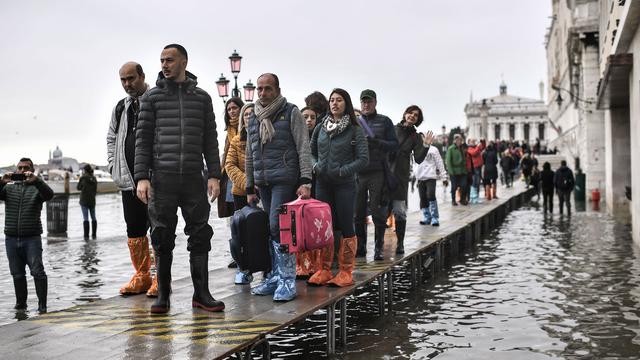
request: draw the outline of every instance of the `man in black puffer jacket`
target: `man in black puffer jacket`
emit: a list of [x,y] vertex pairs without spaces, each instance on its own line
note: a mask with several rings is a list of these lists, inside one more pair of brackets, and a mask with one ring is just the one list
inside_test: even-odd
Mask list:
[[[188,58],[186,50],[179,44],[170,44],[165,47],[161,55],[162,70],[154,88],[146,92],[142,98],[136,135],[135,164],[134,170],[138,198],[148,205],[150,219],[152,227],[151,238],[155,253],[158,283],[158,296],[151,308],[151,313],[167,313],[170,307],[170,298],[172,252],[175,246],[175,231],[177,223],[176,208],[180,206],[185,222],[185,233],[189,236],[187,248],[190,253],[190,268],[194,291],[192,306],[209,311],[222,311],[225,305],[211,296],[208,286],[208,253],[211,249],[212,228],[208,223],[210,208],[207,198],[207,190],[212,202],[219,194],[220,165],[216,127],[211,98],[205,91],[197,87],[196,77],[186,71]],[[207,166],[207,181],[203,176],[203,155]]]
[[33,174],[34,169],[32,161],[28,158],[22,158],[19,162],[15,174],[19,176],[24,175],[24,179],[12,182],[12,173],[5,174],[0,181],[0,200],[5,201],[5,240],[7,256],[16,294],[15,310],[23,310],[27,308],[27,285],[25,268],[27,264],[33,277],[39,302],[38,312],[43,313],[47,312],[47,279],[42,260],[42,244],[41,235],[43,231],[41,221],[42,204],[53,197],[53,191],[45,182]]
[[359,120],[368,139],[369,155],[369,162],[366,168],[358,173],[358,188],[356,198],[355,232],[358,238],[357,256],[361,257],[366,255],[367,232],[366,227],[367,205],[371,211],[375,228],[375,237],[374,260],[383,260],[382,252],[386,227],[387,210],[389,203],[389,190],[385,177],[385,166],[388,167],[389,154],[397,149],[399,145],[392,121],[387,116],[376,113],[377,95],[372,89],[363,90],[360,96],[362,116]]

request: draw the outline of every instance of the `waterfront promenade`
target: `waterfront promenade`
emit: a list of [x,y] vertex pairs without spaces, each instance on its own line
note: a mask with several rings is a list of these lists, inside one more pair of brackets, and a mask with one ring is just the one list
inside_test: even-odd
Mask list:
[[6,353],[20,359],[53,358],[67,359],[86,358],[222,358],[235,353],[242,353],[254,345],[267,349],[267,336],[312,314],[319,309],[326,309],[327,333],[327,352],[332,353],[336,347],[344,344],[346,327],[341,326],[342,316],[348,308],[349,297],[355,290],[371,283],[378,284],[377,306],[370,311],[382,313],[393,308],[393,272],[398,271],[410,271],[415,286],[419,284],[423,271],[435,272],[444,268],[445,264],[471,246],[500,222],[507,213],[523,202],[526,196],[524,188],[519,184],[515,188],[501,190],[500,199],[478,205],[453,207],[448,203],[441,204],[441,227],[420,226],[418,212],[410,213],[405,244],[406,254],[400,258],[395,255],[395,236],[389,231],[385,243],[385,261],[373,262],[371,241],[367,259],[359,259],[354,276],[357,285],[346,288],[310,288],[302,280],[297,283],[299,295],[296,300],[286,303],[274,303],[270,297],[250,296],[249,286],[237,286],[232,283],[233,269],[217,269],[210,272],[210,287],[215,296],[225,302],[227,307],[224,313],[209,313],[190,308],[192,286],[189,278],[176,279],[173,283],[172,306],[170,313],[165,315],[150,315],[147,311],[152,300],[143,296],[115,297],[69,308],[1,327],[0,344]]

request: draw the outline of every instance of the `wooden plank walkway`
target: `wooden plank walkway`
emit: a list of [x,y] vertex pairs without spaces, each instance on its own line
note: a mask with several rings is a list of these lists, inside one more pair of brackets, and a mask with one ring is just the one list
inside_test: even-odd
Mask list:
[[334,353],[337,340],[346,347],[346,326],[339,325],[336,337],[336,315],[340,313],[340,322],[347,312],[347,297],[357,289],[374,282],[378,284],[378,312],[391,311],[393,304],[393,266],[407,264],[414,285],[418,285],[424,268],[437,272],[444,268],[446,262],[465,251],[497,225],[509,212],[522,204],[528,195],[523,186],[517,184],[515,188],[501,190],[500,199],[476,205],[452,207],[448,202],[440,203],[441,227],[419,226],[420,213],[409,213],[404,256],[395,256],[395,236],[389,231],[385,241],[385,261],[373,262],[373,237],[371,232],[367,259],[358,259],[354,275],[355,285],[347,288],[310,287],[303,281],[297,281],[298,298],[288,303],[274,303],[270,297],[251,296],[249,286],[238,286],[233,284],[234,269],[217,269],[210,272],[210,288],[215,297],[224,301],[227,307],[223,313],[211,313],[191,308],[192,283],[189,277],[173,281],[172,307],[170,313],[163,315],[150,315],[148,310],[152,300],[143,295],[127,297],[115,297],[47,314],[0,327],[0,345],[4,354],[16,359],[107,359],[118,358],[141,359],[197,358],[218,359],[235,354],[242,358],[250,358],[253,348],[260,347],[268,354],[269,348],[266,336],[306,318],[320,309],[327,309],[327,353]]

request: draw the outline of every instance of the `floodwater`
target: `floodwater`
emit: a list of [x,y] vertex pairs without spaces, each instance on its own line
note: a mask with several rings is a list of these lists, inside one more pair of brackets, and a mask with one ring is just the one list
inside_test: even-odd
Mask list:
[[[472,251],[434,279],[427,278],[420,288],[411,289],[407,270],[398,269],[393,273],[396,285],[394,313],[381,317],[377,315],[377,286],[372,286],[356,293],[348,302],[348,345],[345,353],[338,345],[336,358],[353,359],[585,359],[640,359],[640,252],[632,243],[629,226],[619,224],[607,215],[596,212],[574,212],[571,217],[557,215],[547,216],[533,203],[510,214],[502,225]],[[285,329],[273,337],[272,358],[314,358],[323,356],[325,332],[324,314],[317,314],[304,323]],[[295,334],[300,339],[291,341]]]
[[[411,290],[408,272],[400,268],[394,270],[395,300],[393,315],[377,315],[377,286],[360,289],[348,302],[348,344],[346,351],[337,346],[336,358],[359,359],[640,359],[640,267],[639,250],[632,243],[629,226],[620,224],[606,214],[597,212],[573,212],[572,216],[544,215],[534,202],[508,215],[506,221],[471,252],[463,256],[446,271],[433,277],[426,276],[421,287]],[[82,238],[81,214],[76,197],[71,197],[69,204],[69,237],[64,239],[44,238],[43,243],[45,268],[49,276],[49,310],[56,310],[93,300],[115,296],[119,287],[128,280],[132,270],[127,249],[119,194],[97,196],[98,239],[86,241]],[[326,333],[324,315],[321,311],[307,319],[270,337],[273,359],[324,358]],[[15,322],[13,287],[4,247],[0,247],[0,325]],[[173,270],[175,279],[189,276],[185,236],[181,232],[184,223],[180,220]],[[214,234],[210,263],[211,268],[226,266],[229,259],[227,240]],[[213,212],[210,222],[217,234],[226,234],[226,220],[217,219]],[[29,277],[29,315],[33,315],[37,303],[31,277]],[[410,197],[410,209],[416,210],[416,196]],[[0,206],[0,219],[4,219],[4,206]]]

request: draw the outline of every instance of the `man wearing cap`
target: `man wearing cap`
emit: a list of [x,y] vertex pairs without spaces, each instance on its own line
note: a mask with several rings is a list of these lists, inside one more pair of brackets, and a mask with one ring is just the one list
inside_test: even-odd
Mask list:
[[358,189],[356,199],[356,207],[355,228],[358,239],[357,257],[362,257],[366,255],[367,230],[366,219],[368,206],[371,211],[375,228],[375,245],[374,260],[383,260],[382,252],[386,227],[386,218],[389,192],[388,185],[385,179],[385,168],[388,168],[388,157],[391,152],[396,151],[399,145],[391,119],[384,115],[378,114],[376,110],[377,96],[373,90],[368,89],[363,91],[360,96],[361,102],[361,115],[359,121],[365,131],[368,140],[369,152],[369,163],[365,169],[358,173]]

